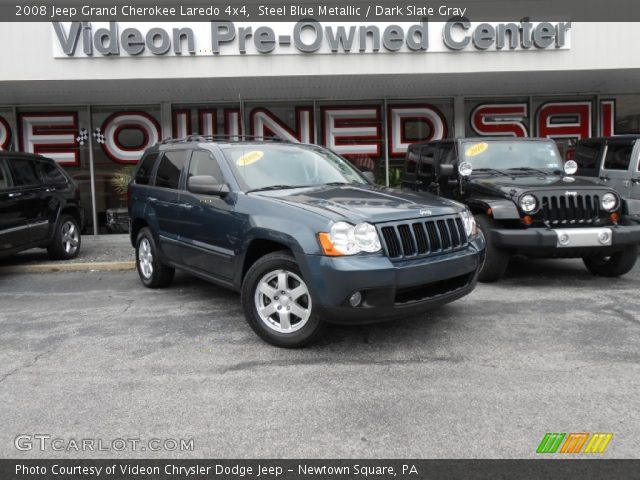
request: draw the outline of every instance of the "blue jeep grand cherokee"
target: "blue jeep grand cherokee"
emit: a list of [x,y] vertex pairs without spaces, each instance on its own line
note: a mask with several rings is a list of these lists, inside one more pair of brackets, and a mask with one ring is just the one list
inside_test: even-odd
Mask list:
[[276,141],[232,140],[226,138],[192,136],[178,140],[168,139],[144,153],[129,187],[129,207],[132,243],[136,250],[137,270],[144,285],[151,288],[169,286],[176,268],[240,292],[246,319],[254,331],[267,342],[281,347],[300,347],[318,336],[324,321],[338,323],[368,323],[424,311],[471,293],[484,255],[484,240],[477,232],[473,216],[463,205],[426,194],[408,194],[374,185],[345,159],[319,146]]

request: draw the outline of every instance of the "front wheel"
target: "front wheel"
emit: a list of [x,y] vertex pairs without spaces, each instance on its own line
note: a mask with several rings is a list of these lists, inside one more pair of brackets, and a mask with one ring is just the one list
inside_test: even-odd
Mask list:
[[149,288],[159,288],[168,286],[172,282],[175,272],[174,268],[164,265],[160,260],[156,243],[150,229],[145,227],[141,229],[137,237],[136,246],[136,267],[140,278],[143,284]]
[[496,247],[494,244],[491,230],[495,228],[492,220],[487,215],[476,215],[475,218],[477,225],[484,237],[486,246],[485,253],[485,260],[478,275],[478,280],[485,283],[494,282],[501,278],[504,274],[508,266],[510,258],[509,253]]
[[321,332],[323,325],[315,311],[312,296],[293,257],[288,252],[275,252],[262,257],[252,265],[245,277],[242,288],[242,303],[246,320],[257,335],[267,342],[278,347],[296,348],[311,344]]
[[632,245],[621,251],[610,255],[600,254],[584,257],[583,261],[588,270],[595,275],[606,277],[615,277],[623,275],[629,272],[634,266],[638,257],[639,248],[637,244]]

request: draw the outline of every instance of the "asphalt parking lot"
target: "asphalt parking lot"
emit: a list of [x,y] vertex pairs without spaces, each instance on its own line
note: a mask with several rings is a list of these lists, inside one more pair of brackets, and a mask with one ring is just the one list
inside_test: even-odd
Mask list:
[[[330,327],[318,345],[302,350],[279,350],[260,341],[245,323],[237,295],[185,275],[178,275],[171,289],[153,291],[142,288],[135,272],[82,272],[35,274],[2,274],[0,282],[0,456],[16,458],[164,457],[395,458],[535,457],[535,449],[546,432],[614,432],[604,457],[640,457],[640,266],[621,279],[592,278],[579,260],[515,261],[504,282],[479,286],[471,295],[421,318],[363,327]],[[62,439],[66,448],[70,439],[102,439],[108,446],[116,438],[193,439],[193,451],[64,451],[16,450],[15,437],[38,434]]]

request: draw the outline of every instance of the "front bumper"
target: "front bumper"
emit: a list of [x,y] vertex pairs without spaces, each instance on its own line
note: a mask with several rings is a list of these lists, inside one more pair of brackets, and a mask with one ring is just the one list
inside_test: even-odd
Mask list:
[[[318,310],[325,321],[333,323],[365,324],[420,313],[457,299],[471,292],[476,284],[478,270],[484,259],[484,239],[477,237],[464,249],[449,253],[416,259],[393,262],[383,254],[346,257],[306,256],[305,262],[300,264]],[[353,308],[348,301],[354,292],[361,292],[363,299],[359,306]]]
[[627,246],[640,243],[640,225],[618,225],[594,228],[577,228],[555,229],[543,228],[513,229],[497,229],[491,231],[492,239],[496,247],[521,253],[532,253],[552,255],[565,253],[569,254],[573,251],[581,252],[586,251],[614,251],[622,249]]

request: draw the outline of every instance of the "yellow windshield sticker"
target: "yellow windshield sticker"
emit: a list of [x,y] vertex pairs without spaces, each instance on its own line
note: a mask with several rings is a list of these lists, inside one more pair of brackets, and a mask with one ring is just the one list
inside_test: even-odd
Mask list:
[[488,149],[488,144],[484,142],[480,143],[478,143],[471,146],[466,150],[466,156],[471,157],[478,155],[482,153]]
[[264,156],[264,152],[260,151],[251,151],[241,156],[235,163],[239,166],[247,166],[252,164],[258,161]]

